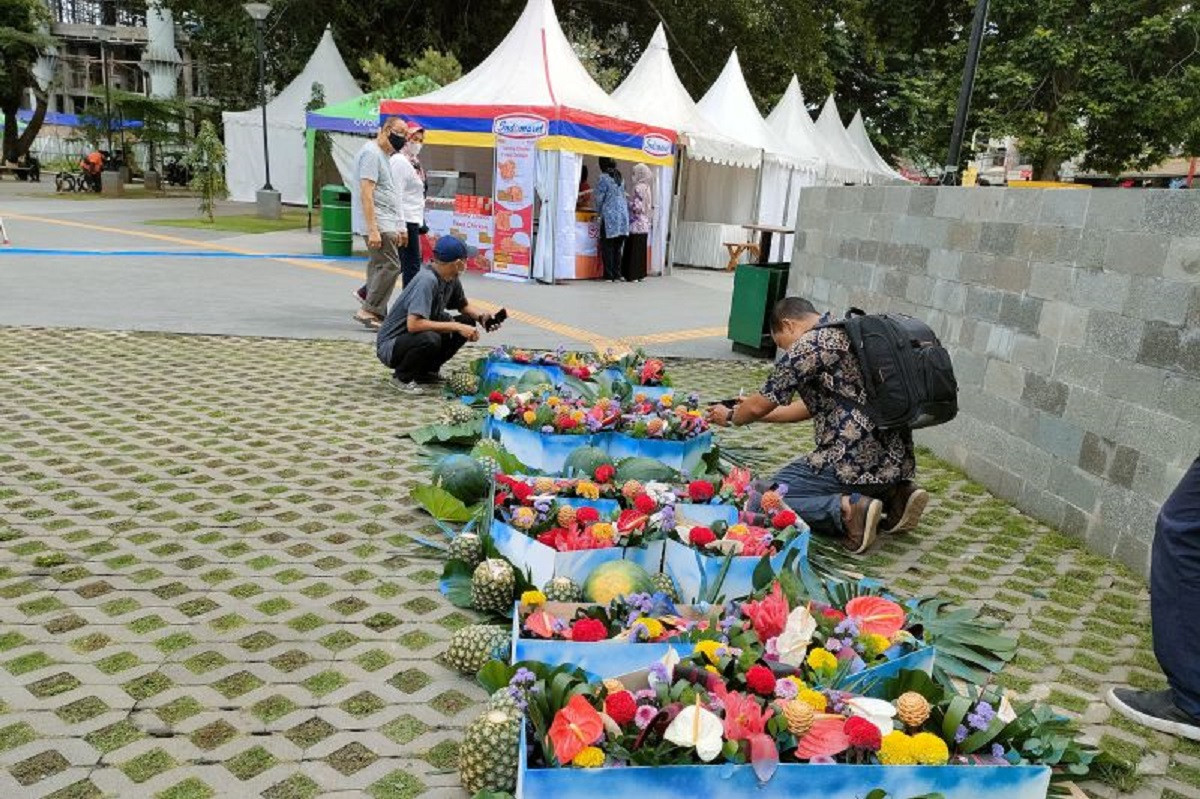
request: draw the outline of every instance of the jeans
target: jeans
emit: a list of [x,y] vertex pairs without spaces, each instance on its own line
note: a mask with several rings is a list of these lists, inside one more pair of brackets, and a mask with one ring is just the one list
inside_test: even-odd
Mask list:
[[886,500],[895,489],[895,484],[880,485],[874,484],[854,485],[841,483],[833,473],[827,470],[817,471],[812,469],[804,459],[798,459],[784,467],[772,480],[787,485],[786,502],[816,534],[841,537],[846,533],[843,520],[841,500],[843,496],[862,495]]
[[1152,630],[1155,654],[1174,694],[1174,705],[1200,722],[1200,639],[1200,458],[1196,459],[1163,506],[1157,519],[1155,538],[1152,545],[1150,585]]
[[402,271],[401,278],[401,287],[406,287],[413,277],[418,274],[422,266],[420,236],[420,224],[410,222],[406,224],[407,232],[407,244],[399,250]]
[[369,258],[367,266],[367,276],[366,295],[362,305],[362,310],[376,315],[381,318],[386,316],[390,298],[400,272],[400,264],[398,248],[398,234],[394,232],[381,232],[381,247],[369,250]]
[[392,343],[391,358],[384,363],[394,369],[395,376],[404,382],[421,381],[428,376],[437,374],[442,366],[453,357],[466,342],[466,338],[458,333],[439,333],[432,330],[418,333],[402,333]]

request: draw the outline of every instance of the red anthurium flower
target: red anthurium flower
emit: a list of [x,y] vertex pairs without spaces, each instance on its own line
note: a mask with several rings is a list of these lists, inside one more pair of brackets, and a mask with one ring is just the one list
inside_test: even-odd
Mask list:
[[657,503],[647,493],[643,492],[636,496],[634,503],[634,507],[639,511],[646,514],[651,514],[657,509]]
[[594,475],[595,479],[598,483],[607,483],[611,481],[615,475],[616,472],[615,467],[610,464],[603,464],[596,468]]
[[896,603],[881,597],[871,596],[855,597],[845,607],[846,614],[855,622],[861,634],[878,634],[890,639],[905,626],[906,614],[904,609]]
[[536,636],[545,639],[550,639],[554,637],[554,625],[555,617],[546,611],[535,611],[529,615],[524,624],[525,629]]
[[557,760],[561,764],[567,764],[585,748],[599,740],[604,731],[604,724],[600,715],[585,698],[578,694],[571,697],[567,705],[556,713],[548,734]]
[[534,494],[534,488],[524,481],[514,481],[511,487],[513,494],[519,502],[524,503]]
[[722,685],[715,692],[722,702],[725,709],[724,727],[726,740],[745,740],[755,735],[763,734],[767,722],[773,716],[774,710],[764,710],[757,700],[753,697],[736,692],[726,691]]
[[649,520],[647,515],[635,509],[629,509],[621,512],[618,518],[617,524],[617,528],[620,533],[628,533],[643,529]]
[[621,691],[609,695],[605,701],[605,713],[619,725],[626,725],[633,721],[637,710],[637,703],[630,691]]
[[752,628],[761,642],[766,643],[769,639],[779,636],[785,628],[789,611],[788,604],[779,583],[775,582],[770,593],[763,600],[745,602],[742,606],[742,611],[751,621]]
[[712,483],[704,480],[696,480],[688,484],[688,494],[691,500],[698,503],[710,501],[714,495],[715,491]]
[[850,740],[845,732],[842,716],[828,715],[817,719],[804,737],[799,740],[795,754],[798,759],[807,760],[820,756],[833,757],[851,747]]
[[555,424],[559,429],[566,430],[574,429],[579,424],[573,417],[565,415],[561,415],[555,420]]
[[790,510],[783,510],[775,513],[771,518],[772,526],[779,530],[785,529],[796,524],[798,518],[796,513]]
[[589,506],[577,508],[576,517],[576,522],[581,525],[586,525],[598,522],[600,517],[597,509]]
[[500,391],[494,391],[490,393],[488,398],[490,403],[504,404],[505,400],[505,397]]

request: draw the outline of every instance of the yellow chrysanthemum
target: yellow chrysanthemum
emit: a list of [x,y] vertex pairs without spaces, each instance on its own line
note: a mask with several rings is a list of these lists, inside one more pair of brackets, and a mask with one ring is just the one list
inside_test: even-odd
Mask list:
[[531,410],[526,410],[522,416],[523,419],[526,424],[533,424],[536,419],[536,413]]
[[945,765],[949,759],[949,751],[947,745],[943,739],[929,732],[922,732],[912,737],[909,743],[911,754],[917,764],[924,765]]
[[577,422],[583,422],[585,419],[585,414],[582,410],[578,410],[573,411],[571,415],[573,419]]
[[595,746],[588,746],[579,752],[572,761],[573,766],[584,768],[594,768],[602,766],[605,761],[605,756],[602,750]]
[[607,540],[612,539],[615,535],[616,531],[613,524],[605,522],[595,523],[590,529],[593,535],[597,538]]
[[551,407],[557,407],[561,403],[561,399],[556,396],[551,396],[546,400],[547,404]]
[[717,652],[718,649],[723,649],[724,645],[717,641],[713,640],[704,640],[695,645],[695,650],[701,652],[710,663],[714,664],[718,663],[719,659]]
[[655,619],[647,617],[641,617],[634,621],[634,625],[640,624],[645,626],[647,632],[647,636],[651,639],[655,639],[663,635],[665,630],[661,622]]
[[917,761],[914,755],[913,746],[913,739],[901,731],[894,731],[883,736],[878,756],[882,765],[915,765]]
[[715,674],[719,674],[720,673],[716,666],[712,665],[706,665],[705,668],[708,671]]
[[727,529],[725,538],[738,539],[745,539],[749,534],[749,529],[747,525],[739,523],[731,526]]
[[868,658],[874,658],[878,656],[888,649],[891,645],[890,640],[886,637],[877,633],[872,633],[864,636],[860,639],[864,645],[865,649],[865,653]]
[[500,407],[500,403],[493,403],[489,403],[488,410],[489,415],[494,415],[495,411]]
[[790,675],[784,679],[794,683],[798,691],[803,691],[808,689],[808,687],[804,681],[795,675]]
[[536,521],[536,513],[532,508],[525,506],[521,506],[514,511],[511,522],[512,526],[518,529],[527,530],[531,528]]
[[585,480],[581,480],[576,486],[576,494],[580,497],[594,500],[599,499],[600,491],[598,486],[593,482]]
[[807,656],[807,662],[810,668],[817,672],[831,672],[837,670],[837,657],[825,649],[815,649]]
[[822,693],[811,689],[805,688],[798,692],[797,699],[809,705],[817,712],[822,713],[826,711],[828,706],[828,698]]
[[666,408],[672,407],[673,401],[673,397],[668,394],[667,395],[663,395],[660,399],[661,404]]
[[531,607],[536,607],[545,603],[548,599],[543,592],[536,590],[530,590],[522,593],[520,600],[522,604]]

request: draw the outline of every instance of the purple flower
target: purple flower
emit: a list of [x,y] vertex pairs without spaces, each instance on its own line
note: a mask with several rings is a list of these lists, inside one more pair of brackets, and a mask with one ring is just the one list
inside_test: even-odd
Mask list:
[[968,728],[960,724],[955,732],[954,739],[955,743],[961,744],[967,737],[969,733]]
[[812,757],[809,761],[809,763],[815,765],[835,765],[836,763],[833,757],[826,755],[819,755]]
[[634,720],[636,726],[640,729],[645,729],[657,715],[660,710],[652,705],[642,705],[636,709]]
[[775,697],[782,700],[790,700],[795,698],[798,694],[798,688],[794,681],[787,679],[777,679],[775,687]]
[[970,727],[976,730],[985,730],[990,724],[995,716],[995,711],[989,703],[982,701],[975,706],[975,711],[967,716],[967,722]]
[[551,504],[551,500],[543,498],[535,501],[533,507],[540,513],[544,514],[549,512]]
[[831,638],[826,641],[825,648],[830,652],[835,654],[841,651],[842,647],[841,641],[835,638]]
[[857,636],[859,632],[857,626],[853,620],[847,618],[838,623],[834,630],[835,634],[842,635]]
[[781,483],[776,486],[775,490],[781,495],[786,496],[788,492],[789,487],[787,483]]
[[997,743],[993,743],[991,747],[991,753],[994,758],[1000,759],[1005,757],[1005,748],[1001,744]]
[[634,692],[634,698],[639,704],[643,702],[652,702],[656,700],[658,694],[652,689],[642,689]]
[[518,685],[536,682],[536,675],[526,668],[522,667],[518,669],[510,680],[510,685]]
[[662,683],[668,682],[670,678],[668,672],[666,665],[662,663],[654,663],[649,668],[649,680],[651,684]]
[[541,428],[541,432],[545,434],[554,434],[554,429],[552,425],[545,425]]
[[661,511],[661,526],[665,529],[672,530],[675,526],[675,510],[673,505],[665,505]]

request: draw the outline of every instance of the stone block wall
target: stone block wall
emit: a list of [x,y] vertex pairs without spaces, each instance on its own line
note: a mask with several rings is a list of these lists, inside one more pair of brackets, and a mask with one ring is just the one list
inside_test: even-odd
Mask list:
[[960,417],[950,424],[918,433],[918,440],[1027,512],[1085,541],[1095,551],[1115,557],[1145,575],[1157,509],[1200,451],[1200,191],[1001,189],[997,188],[849,187],[805,189],[801,199],[790,291],[836,313],[849,306],[907,313],[926,319],[950,350],[960,385]]

